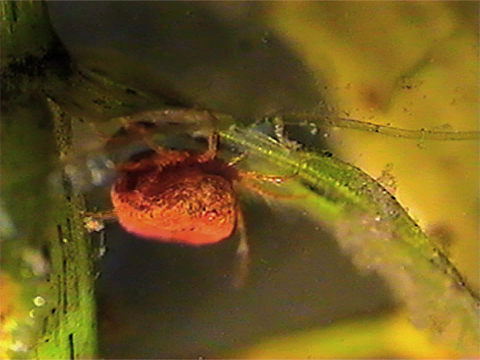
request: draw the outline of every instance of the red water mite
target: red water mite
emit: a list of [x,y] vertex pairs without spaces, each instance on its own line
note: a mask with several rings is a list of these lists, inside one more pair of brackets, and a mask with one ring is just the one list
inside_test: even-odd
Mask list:
[[198,245],[215,243],[224,239],[232,234],[237,221],[237,202],[232,182],[240,180],[240,174],[235,168],[214,157],[213,153],[208,152],[200,154],[189,151],[162,150],[144,155],[141,159],[126,162],[119,167],[120,176],[111,189],[111,199],[120,223],[127,231],[147,239]]
[[[237,186],[244,186],[256,192],[271,196],[276,195],[258,187],[258,181],[279,183],[289,177],[272,176],[241,170],[235,164],[246,156],[242,155],[228,162],[217,157],[218,136],[214,131],[208,138],[208,149],[203,152],[188,150],[170,150],[155,145],[147,137],[145,142],[151,147],[151,151],[140,154],[117,166],[118,178],[111,188],[110,194],[113,206],[113,214],[125,230],[142,238],[164,242],[179,243],[198,246],[216,243],[229,237],[238,231],[240,236],[239,244],[237,249],[238,265],[235,276],[235,285],[242,285],[246,275],[249,249],[244,219],[237,195]],[[138,128],[130,125],[130,129]]]

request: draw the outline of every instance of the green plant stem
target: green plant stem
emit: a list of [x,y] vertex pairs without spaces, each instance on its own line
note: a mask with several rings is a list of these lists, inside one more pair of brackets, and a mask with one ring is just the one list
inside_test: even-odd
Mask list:
[[289,172],[295,172],[300,183],[312,190],[312,195],[303,199],[298,205],[311,216],[330,225],[342,250],[350,255],[355,265],[362,271],[375,271],[386,281],[400,302],[408,308],[412,322],[420,328],[426,330],[437,340],[468,357],[477,354],[480,335],[480,327],[478,310],[480,306],[479,296],[470,288],[456,268],[441,251],[437,249],[390,193],[377,182],[359,169],[333,158],[303,151],[292,150],[261,133],[248,129],[232,128],[221,132],[223,142],[239,148],[255,157],[279,166]]
[[[2,250],[9,249],[8,253],[2,252],[2,266],[6,263],[3,259],[8,258],[8,267],[2,268],[29,294],[35,294],[45,299],[44,311],[34,317],[36,329],[31,330],[35,338],[31,339],[29,359],[75,359],[95,358],[97,351],[96,315],[94,292],[94,250],[83,228],[83,222],[79,214],[84,208],[83,198],[70,187],[67,180],[60,189],[53,189],[50,179],[59,153],[69,153],[72,141],[70,118],[50,103],[50,110],[45,95],[50,84],[61,84],[71,72],[69,57],[51,27],[45,3],[36,1],[25,2],[1,2],[2,64],[1,72],[2,88],[2,200],[15,228],[13,236]],[[25,264],[21,256],[28,247],[45,256],[49,263],[49,270],[45,273],[23,277]],[[22,324],[32,320],[18,318],[17,323]],[[12,353],[12,357],[25,357],[24,353]],[[17,299],[30,304],[33,299]],[[31,276],[37,277],[33,282]]]

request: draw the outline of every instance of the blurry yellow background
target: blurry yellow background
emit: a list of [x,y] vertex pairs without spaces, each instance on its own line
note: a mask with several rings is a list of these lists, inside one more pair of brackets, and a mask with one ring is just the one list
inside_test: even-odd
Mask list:
[[366,359],[379,358],[398,358],[407,359],[458,358],[458,355],[442,346],[430,343],[427,336],[411,326],[405,313],[400,312],[378,317],[358,318],[336,323],[325,329],[316,329],[294,333],[261,343],[237,354],[238,358],[253,359],[295,359],[338,358]]
[[[327,80],[325,97],[341,116],[397,127],[418,130],[422,128],[471,131],[479,129],[479,64],[478,3],[420,2],[272,2],[266,5],[265,12],[270,24],[320,78]],[[479,141],[424,141],[399,139],[355,131],[340,130],[332,133],[338,145],[336,154],[376,178],[391,164],[397,187],[395,194],[400,202],[425,231],[441,237],[442,245],[471,286],[479,290]]]
[[[479,3],[456,2],[264,2],[264,14],[274,32],[285,40],[317,77],[319,88],[324,88],[327,101],[340,116],[413,130],[428,129],[479,131]],[[336,155],[360,168],[375,178],[385,177],[398,200],[423,229],[435,239],[476,292],[479,288],[479,141],[429,141],[398,139],[356,131],[338,129],[328,132],[336,145]],[[417,331],[407,320],[408,314],[401,312],[367,323],[361,319],[355,319],[320,330],[274,339],[243,353],[248,358],[384,357],[426,358],[453,357],[452,353],[438,345],[428,345],[424,334]],[[356,348],[348,346],[357,342],[363,345]]]

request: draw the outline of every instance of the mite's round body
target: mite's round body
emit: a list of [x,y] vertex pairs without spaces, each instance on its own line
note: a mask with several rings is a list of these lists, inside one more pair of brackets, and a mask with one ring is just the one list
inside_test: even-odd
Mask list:
[[157,152],[146,153],[119,166],[119,177],[111,189],[111,199],[120,224],[129,232],[144,238],[168,242],[185,243],[191,245],[204,245],[218,242],[230,236],[235,230],[237,218],[237,201],[233,185],[239,176],[235,168],[209,154],[190,151],[161,150]]

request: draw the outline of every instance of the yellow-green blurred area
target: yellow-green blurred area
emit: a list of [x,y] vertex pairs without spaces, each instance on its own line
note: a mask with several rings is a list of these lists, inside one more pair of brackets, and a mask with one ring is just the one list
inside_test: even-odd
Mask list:
[[[479,130],[479,62],[478,3],[459,2],[273,2],[266,4],[265,13],[272,26],[320,77],[327,80],[327,101],[334,106],[341,116],[408,129]],[[337,143],[337,150],[346,161],[356,165],[374,178],[380,178],[383,170],[390,168],[397,185],[395,195],[399,201],[426,232],[438,237],[453,261],[475,289],[479,288],[479,153],[479,141],[451,142],[416,141],[389,138],[356,131],[339,130],[332,132]]]
[[[265,2],[265,14],[270,24],[321,79],[327,79],[326,96],[341,116],[409,129],[479,130],[479,62],[478,3],[456,2]],[[436,239],[471,285],[479,291],[479,271],[479,145],[478,141],[454,142],[415,141],[383,137],[378,135],[349,130],[330,131],[335,140],[338,155],[378,179],[386,168],[393,177],[396,187],[395,196],[422,228]],[[246,357],[276,358],[317,357],[449,357],[448,353],[442,353],[437,346],[424,345],[422,336],[396,317],[366,323],[362,320],[324,330],[279,339],[255,348]]]
[[457,354],[429,341],[424,334],[413,328],[406,318],[406,314],[401,312],[380,317],[358,318],[344,321],[323,329],[294,333],[267,341],[236,354],[236,358],[283,359],[292,359],[347,358],[365,359],[380,358],[423,359],[434,358],[458,358]]
[[[474,2],[265,2],[265,14],[270,24],[321,79],[327,79],[326,101],[333,105],[341,116],[409,129],[479,130],[479,5]],[[471,285],[478,291],[479,283],[479,145],[478,141],[454,142],[415,141],[383,137],[379,135],[338,129],[330,132],[335,139],[338,155],[377,179],[386,168],[393,177],[396,187],[395,196],[422,228],[436,239]],[[345,324],[341,334],[342,325],[321,331],[281,339],[253,349],[247,356],[268,358],[281,357],[383,357],[448,357],[447,353],[439,353],[439,348],[420,344],[422,336],[396,317],[388,317],[377,322]],[[355,349],[351,345],[352,341],[363,345]]]

